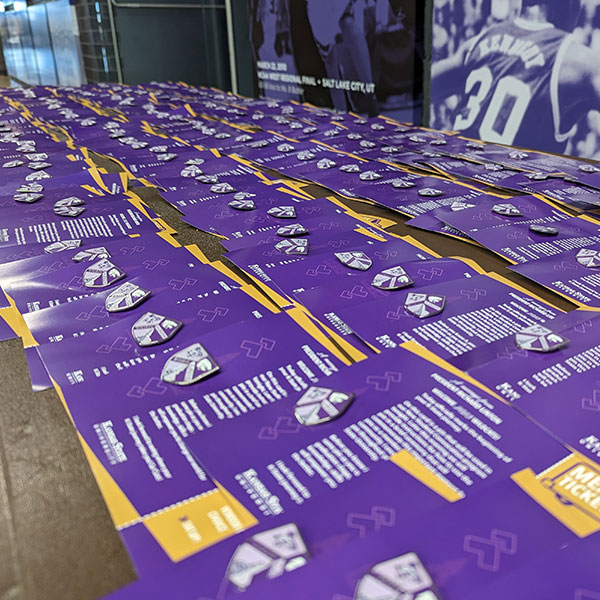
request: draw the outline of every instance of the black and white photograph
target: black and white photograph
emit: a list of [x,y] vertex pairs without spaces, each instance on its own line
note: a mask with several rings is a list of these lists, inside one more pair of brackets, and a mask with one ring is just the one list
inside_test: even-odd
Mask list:
[[600,62],[597,57],[600,46],[600,2],[596,0],[434,0],[430,122],[432,127],[458,131],[471,138],[590,158],[600,156]]

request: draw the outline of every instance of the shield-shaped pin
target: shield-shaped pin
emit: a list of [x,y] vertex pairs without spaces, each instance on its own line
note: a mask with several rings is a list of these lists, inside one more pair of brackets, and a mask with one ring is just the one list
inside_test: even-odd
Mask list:
[[364,140],[359,143],[359,144],[361,148],[370,149],[375,148],[377,144],[374,142],[368,140]]
[[35,171],[31,173],[28,174],[25,178],[25,180],[29,182],[32,181],[37,181],[45,179],[51,178],[51,175],[47,173],[48,172],[41,170],[43,171]]
[[165,362],[161,375],[161,380],[167,383],[184,386],[193,384],[219,371],[220,367],[200,343],[195,343],[175,353]]
[[371,284],[374,287],[384,290],[392,291],[402,289],[413,285],[414,281],[401,266],[396,266],[382,271],[375,276]]
[[578,171],[579,170],[585,173],[595,173],[600,172],[600,168],[596,166],[589,164],[583,164],[578,167]]
[[519,151],[511,151],[508,156],[512,159],[518,160],[522,160],[529,157],[529,154],[525,152]]
[[18,160],[11,160],[13,161],[8,161],[2,164],[3,169],[4,168],[13,168],[21,166],[25,164],[24,161]]
[[251,537],[237,547],[228,565],[226,574],[228,581],[238,589],[243,591],[249,588],[257,576],[262,574],[265,579],[273,579],[285,573],[304,566],[309,558],[306,545],[295,523],[289,523],[273,529],[261,532]]
[[278,206],[270,208],[266,213],[271,216],[276,218],[287,219],[291,219],[296,218],[296,209],[292,206]]
[[210,191],[217,194],[224,194],[231,193],[235,192],[235,188],[226,182],[221,182],[223,183],[218,183],[211,186]]
[[194,178],[201,183],[209,185],[213,185],[217,183],[218,183],[218,176],[214,175],[204,175],[204,174]]
[[359,179],[363,181],[374,181],[379,179],[383,176],[382,175],[374,171],[370,170],[364,172],[359,175]]
[[57,215],[63,217],[76,217],[80,215],[85,212],[86,208],[82,206],[57,206],[59,207],[54,207],[53,212]]
[[52,166],[51,165],[51,164],[47,162],[41,162],[33,161],[35,162],[30,162],[27,164],[28,168],[29,168],[35,171],[39,171]]
[[230,134],[226,132],[221,132],[219,133],[218,133],[213,136],[214,138],[219,140],[223,139],[227,139],[231,137],[231,134]]
[[294,223],[292,224],[286,225],[279,228],[276,232],[277,235],[283,237],[294,237],[308,234],[309,232],[302,224],[298,223]]
[[297,239],[285,239],[275,244],[274,248],[279,251],[287,255],[307,255],[309,251],[309,243],[308,239],[302,238]]
[[92,118],[85,118],[87,119],[83,119],[80,121],[80,125],[84,127],[90,127],[96,125],[96,120]]
[[256,197],[256,194],[249,192],[243,191],[241,191],[234,194],[233,199],[236,200],[242,200],[251,198]]
[[43,194],[33,193],[18,193],[13,196],[13,198],[16,202],[25,203],[30,203],[28,204],[34,203],[40,200],[44,197]]
[[73,261],[78,263],[81,262],[89,262],[102,259],[110,258],[111,256],[108,250],[104,247],[95,247],[93,248],[87,248],[75,254],[72,258]]
[[150,147],[148,149],[150,152],[159,154],[168,152],[168,146],[166,145],[158,145]]
[[66,250],[70,250],[74,249],[79,248],[82,242],[80,239],[74,239],[70,240],[57,241],[44,247],[44,252],[50,254],[61,252]]
[[405,310],[421,319],[430,317],[439,314],[443,311],[445,304],[445,296],[439,295],[430,295],[422,293],[417,293],[413,292],[408,294],[405,300],[404,305]]
[[148,146],[148,142],[144,142],[138,141],[136,140],[129,144],[131,148],[136,150],[145,148]]
[[48,154],[44,153],[28,153],[24,155],[26,157],[28,161],[43,161],[48,159]]
[[303,129],[303,133],[307,135],[310,135],[318,131],[318,128],[313,126],[310,126]]
[[175,153],[161,153],[157,154],[157,160],[158,160],[162,162],[169,162],[177,158],[178,155]]
[[583,266],[589,268],[596,268],[600,267],[600,251],[589,249],[584,248],[579,250],[576,256],[576,261]]
[[515,338],[517,347],[524,350],[543,353],[547,353],[555,351],[564,347],[571,341],[557,333],[541,325],[537,324],[526,328],[516,333]]
[[350,173],[359,173],[360,171],[360,166],[357,164],[351,163],[349,164],[341,165],[339,168],[340,171]]
[[297,154],[297,158],[302,161],[308,161],[313,159],[317,156],[312,152],[307,150],[303,151],[302,151]]
[[442,146],[447,145],[447,141],[445,139],[439,138],[440,139],[435,139],[430,142],[430,145],[438,146]]
[[377,123],[374,123],[370,126],[373,131],[383,131],[385,128],[385,126],[381,124]]
[[295,150],[295,148],[292,144],[282,143],[277,146],[277,150],[278,152],[287,153],[291,152]]
[[507,203],[501,203],[493,206],[492,208],[492,212],[503,216],[512,217],[516,217],[523,216],[523,214],[518,208],[511,204]]
[[198,166],[194,165],[189,165],[180,170],[180,176],[188,178],[201,176],[203,172]]
[[525,175],[526,178],[530,180],[537,181],[544,181],[550,178],[547,174],[539,172],[534,172],[536,173],[529,173]]
[[418,191],[418,195],[424,197],[438,197],[443,195],[444,194],[441,190],[434,188],[424,188]]
[[391,181],[393,187],[399,189],[408,189],[416,186],[416,183],[404,179],[398,178]]
[[424,137],[416,135],[413,135],[409,137],[409,140],[415,143],[427,143],[428,139]]
[[339,252],[335,253],[336,258],[344,265],[352,269],[363,271],[368,270],[372,265],[372,261],[363,251],[350,251],[348,252]]
[[228,206],[236,210],[243,211],[251,211],[256,209],[256,205],[254,201],[250,199],[244,200],[233,200],[227,204]]
[[241,135],[236,137],[235,140],[236,142],[241,143],[245,143],[250,141],[253,139],[252,136],[251,136],[247,134],[243,134]]
[[139,346],[143,347],[147,347],[161,344],[173,338],[178,331],[182,328],[183,322],[155,313],[147,312],[138,319],[133,325],[131,331],[132,337]]
[[73,196],[59,200],[54,203],[54,208],[64,207],[79,206],[85,204],[84,200],[74,196]]
[[269,146],[269,142],[266,140],[259,140],[249,144],[249,146],[256,149],[257,148],[263,148]]
[[297,419],[302,425],[311,426],[331,421],[341,416],[348,408],[355,398],[353,394],[336,391],[329,388],[322,387],[310,386],[296,403],[294,407],[294,413]]
[[474,204],[470,204],[463,201],[458,201],[451,204],[450,208],[452,212],[458,212],[467,209],[475,207],[475,205]]
[[404,600],[402,599],[440,600],[440,596],[433,590],[434,582],[416,553],[410,553],[376,564],[371,570],[360,579],[355,590],[354,600]]
[[184,165],[197,166],[203,164],[204,164],[205,160],[206,159],[200,158],[192,158],[185,161]]
[[386,146],[381,148],[381,152],[388,154],[391,154],[399,152],[399,150],[397,147],[391,146]]
[[487,163],[483,165],[486,170],[491,171],[500,171],[504,170],[504,166],[494,163]]
[[126,273],[107,259],[103,259],[86,268],[83,273],[82,281],[84,286],[90,288],[102,288],[107,287],[126,276]]
[[346,136],[348,140],[358,140],[362,139],[363,136],[361,134],[354,132],[352,133],[350,133]]
[[483,150],[485,149],[485,145],[481,143],[475,142],[469,142],[466,144],[466,148],[473,150]]
[[110,313],[124,311],[139,305],[151,295],[151,292],[131,282],[126,282],[110,293],[105,300],[105,310]]
[[550,226],[546,226],[537,224],[531,224],[529,228],[531,232],[537,233],[541,235],[548,236],[557,236],[559,232],[556,228]]
[[31,183],[29,184],[21,184],[16,190],[17,193],[38,193],[43,192],[44,188],[43,184],[35,183]]
[[334,162],[334,161],[327,158],[323,158],[317,162],[317,168],[323,170],[329,169],[335,167],[337,163]]

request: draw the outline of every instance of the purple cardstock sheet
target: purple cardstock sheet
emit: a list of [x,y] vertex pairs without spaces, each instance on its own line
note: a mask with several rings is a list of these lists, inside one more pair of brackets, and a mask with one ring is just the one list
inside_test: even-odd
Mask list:
[[[566,448],[511,407],[458,376],[402,348],[395,348],[346,368],[319,383],[318,388],[353,398],[345,407],[338,403],[324,423],[304,425],[300,420],[297,402],[303,393],[232,421],[224,421],[187,440],[189,447],[211,475],[251,511],[259,515],[281,514],[324,490],[342,488],[352,479],[362,477],[374,465],[406,450],[461,497],[505,478],[523,466],[538,470],[568,454]],[[226,429],[231,440],[230,451],[225,455],[214,453],[211,449]],[[527,436],[533,442],[526,447],[515,446],[513,437]],[[249,444],[254,448],[251,455],[243,451]]]
[[4,319],[0,315],[0,341],[4,341],[18,337],[17,335]]
[[376,300],[362,306],[360,311],[345,308],[335,312],[337,318],[356,334],[369,343],[380,348],[393,347],[405,341],[415,341],[450,362],[456,357],[514,333],[528,326],[543,322],[558,315],[559,311],[522,291],[486,275],[477,275],[468,279],[462,278],[421,288],[418,292],[403,290],[392,296]]
[[84,213],[74,219],[67,217],[60,217],[52,213],[44,222],[32,216],[30,224],[24,225],[16,214],[9,225],[3,224],[0,230],[0,247],[41,243],[48,244],[52,242],[71,239],[84,239],[98,237],[108,237],[130,235],[145,232],[157,232],[157,226],[139,211],[132,206],[124,206],[120,208],[116,207],[108,213],[103,209],[99,214],[89,214]]
[[[482,164],[449,157],[436,158],[428,159],[427,163],[432,167],[449,176],[459,178],[466,178],[476,183],[504,189],[509,189],[519,192],[520,188],[513,184],[511,178],[515,176],[517,172],[506,168],[500,165],[493,163]],[[521,181],[525,178],[524,174],[520,174],[516,181]]]
[[[291,295],[300,290],[319,286],[329,282],[338,277],[354,276],[359,272],[342,264],[335,254],[335,250],[299,259],[291,259],[283,263],[262,263],[248,264],[247,269],[248,273],[270,286],[274,286],[284,294]],[[422,260],[430,258],[430,254],[402,239],[393,239],[387,242],[368,241],[364,244],[343,248],[343,251],[359,252],[365,255],[372,263],[369,271],[377,272],[387,267],[395,266],[399,261]]]
[[336,313],[347,308],[356,310],[359,305],[382,298],[392,297],[402,293],[405,289],[418,289],[454,279],[475,277],[478,273],[471,267],[458,259],[437,259],[433,258],[428,260],[408,261],[402,262],[394,266],[401,267],[412,282],[401,289],[387,289],[373,285],[374,280],[380,273],[375,273],[335,278],[326,285],[314,287],[297,292],[294,297],[318,319],[343,335],[348,335],[348,328],[345,323],[341,322]]
[[[219,231],[233,239],[237,239],[241,237],[252,235],[256,232],[272,229],[277,229],[282,226],[301,220],[321,218],[332,218],[338,215],[344,215],[343,209],[327,199],[307,200],[281,192],[277,192],[277,202],[271,203],[269,194],[265,195],[268,202],[256,201],[257,211],[241,211],[232,209],[227,205],[232,199],[220,199],[222,213],[227,216],[222,220],[228,220],[229,215],[233,212],[237,213],[237,227],[234,222]],[[204,211],[195,211],[195,214],[191,212],[183,220],[187,223],[199,229],[204,229],[211,224],[210,218],[205,222]],[[281,218],[268,213],[278,207],[293,207],[295,218]],[[219,205],[215,203],[215,209]]]
[[177,344],[179,335],[184,330],[202,338],[208,333],[248,319],[259,319],[270,313],[252,298],[239,289],[190,302],[182,302],[172,305],[167,304],[160,310],[158,306],[152,306],[150,311],[144,304],[132,310],[122,313],[123,318],[106,327],[55,343],[45,343],[37,347],[48,372],[57,383],[62,386],[71,384],[73,376],[71,365],[74,356],[80,356],[76,377],[83,379],[89,379],[99,371],[106,376],[146,359],[145,357],[162,349],[156,345],[140,346],[132,335],[137,322],[148,312],[162,316],[180,323],[179,328],[170,339],[164,341],[165,344]]
[[[491,228],[509,226],[516,224],[540,224],[560,222],[569,219],[570,215],[554,207],[545,201],[531,196],[517,196],[505,200],[498,198],[479,198],[468,208],[453,210],[451,208],[437,209],[434,214],[440,220],[470,236],[473,232]],[[496,211],[498,206],[510,205],[512,212],[521,214],[517,216],[507,216]]]
[[468,235],[444,222],[435,216],[436,210],[414,217],[407,221],[407,225],[430,232],[446,235],[457,238],[463,241],[472,241]]
[[[291,205],[295,206],[307,200],[284,191],[263,185],[261,189],[251,188],[235,194],[226,198],[219,198],[203,202],[200,210],[195,205],[187,211],[186,217],[182,220],[202,230],[229,236],[234,232],[251,230],[272,224],[272,220],[267,213],[270,208],[280,205]],[[252,202],[255,208],[249,210],[236,208],[229,204],[247,201]]]
[[[390,453],[407,448],[450,485],[469,492],[467,498],[458,503],[467,515],[480,497],[496,498],[494,505],[499,507],[506,495],[494,492],[504,479],[522,463],[537,469],[563,456],[566,450],[512,409],[478,391],[461,379],[449,378],[449,373],[400,348],[345,369],[322,383],[335,389],[355,392],[355,401],[337,421],[304,429],[293,417],[294,403],[272,405],[231,422],[223,422],[187,440],[196,457],[205,455],[212,465],[211,474],[259,518],[259,525],[173,567],[169,574],[182,582],[193,572],[197,561],[207,567],[206,577],[189,580],[190,590],[205,597],[222,598],[235,590],[236,574],[230,567],[234,551],[255,534],[292,522],[300,532],[308,550],[307,570],[348,547],[371,540],[377,548],[384,531],[397,538],[397,530],[421,529],[435,515],[429,511],[451,506],[386,459]],[[498,446],[498,429],[516,427],[537,441],[521,456],[506,455]],[[236,428],[235,447],[246,448],[250,442],[256,449],[252,456],[236,451],[216,456],[210,450],[223,428]],[[554,538],[557,531],[567,532],[537,507],[535,525],[548,522]],[[143,579],[114,598],[138,598],[146,583]],[[148,552],[143,531],[131,531],[130,544]],[[400,420],[407,411],[404,433],[392,432],[390,422]],[[444,422],[436,406],[458,425],[454,428]],[[388,391],[403,390],[395,405]],[[527,498],[510,482],[509,497],[514,489],[525,502]],[[259,586],[260,576],[249,587],[247,593]],[[427,437],[433,446],[429,451],[422,445]],[[413,377],[416,371],[422,372],[424,379]],[[461,448],[451,454],[443,448]],[[422,540],[435,541],[419,532]],[[279,577],[281,571],[271,573],[270,578]],[[417,431],[425,426],[427,436]],[[467,465],[480,473],[474,476]],[[496,442],[484,441],[490,435]],[[457,401],[447,407],[450,398]],[[461,519],[456,526],[466,526]]]
[[[340,546],[363,538],[382,527],[398,526],[447,504],[446,500],[388,461],[383,461],[374,465],[360,478],[355,478],[346,482],[340,494],[334,487],[306,500],[306,505],[294,506],[284,513],[261,518],[258,524],[177,564],[167,562],[156,542],[144,527],[135,525],[120,532],[141,576],[139,581],[113,594],[110,598],[145,599],[154,594],[172,596],[182,599],[195,600],[199,597],[221,600],[233,592],[237,597],[240,593],[239,580],[235,575],[236,554],[247,541],[270,532],[288,532],[290,523],[299,533],[307,552],[297,566],[337,550]],[[247,594],[265,578],[266,573],[259,572],[246,589]],[[269,579],[283,575],[280,569],[273,569]],[[402,509],[398,507],[398,498],[402,498]],[[200,568],[204,577],[196,576]],[[377,486],[368,484],[377,480]]]
[[[262,240],[255,246],[240,249],[224,254],[229,260],[243,270],[248,271],[250,265],[257,265],[262,266],[266,264],[275,265],[287,264],[290,259],[299,258],[303,260],[307,257],[317,256],[322,253],[341,252],[370,242],[377,248],[388,242],[385,237],[378,240],[360,231],[355,230],[356,221],[348,216],[341,216],[330,219],[320,219],[316,227],[310,230],[308,234],[289,238],[278,236],[274,231],[262,235]],[[295,244],[297,243],[308,244],[307,249],[301,247],[301,251],[307,253],[298,256],[294,247],[290,253],[287,246],[282,248],[282,244]]]
[[478,600],[482,595],[488,600],[504,600],[509,597],[513,600],[529,600],[533,598],[564,598],[580,600],[597,600],[600,596],[600,575],[596,567],[596,558],[600,550],[600,541],[596,536],[570,542],[567,546],[553,552],[546,552],[538,558],[505,575],[495,578],[492,583],[476,593],[468,593],[464,596],[465,600]]
[[126,278],[142,274],[145,271],[162,272],[176,279],[194,278],[195,270],[204,267],[185,247],[175,248],[159,238],[140,237],[117,242],[115,250],[109,250],[110,257],[79,262],[34,278],[14,281],[4,287],[7,294],[11,296],[20,312],[24,313],[48,307],[109,288],[114,289],[124,282]]
[[[510,479],[451,506],[445,506],[421,515],[407,523],[402,522],[380,527],[379,535],[368,535],[347,544],[335,551],[308,561],[306,565],[271,581],[267,580],[249,589],[246,595],[251,600],[284,597],[294,600],[309,598],[401,598],[405,589],[415,590],[414,594],[404,595],[408,598],[440,599],[451,598],[488,598],[487,587],[500,578],[511,575],[549,551],[557,551],[577,538],[524,493]],[[240,596],[233,591],[223,597],[229,600]],[[555,598],[552,594],[546,596],[528,596],[538,598]],[[514,598],[511,592],[504,598]],[[545,572],[544,579],[552,575]]]
[[[141,514],[169,505],[178,498],[190,497],[204,491],[195,487],[210,489],[212,485],[197,460],[184,449],[184,441],[224,419],[232,419],[282,398],[338,370],[342,365],[290,319],[282,314],[247,321],[201,335],[192,328],[187,332],[185,326],[170,344],[156,346],[156,353],[146,355],[147,360],[137,360],[106,377],[101,369],[85,377],[80,375],[77,362],[72,358],[70,383],[61,388],[76,427],[95,454]],[[200,341],[219,367],[219,371],[200,385],[185,386],[173,385],[162,380],[161,373],[166,361],[178,351]],[[164,478],[164,473],[171,470],[171,459],[187,471],[188,478]],[[275,318],[276,336],[264,337],[264,321]],[[145,464],[142,459],[147,451],[154,455],[152,463]],[[154,462],[158,459],[162,476],[157,475]],[[163,445],[175,453],[164,454]],[[103,427],[110,423],[110,436]],[[197,475],[190,478],[190,466]]]
[[600,278],[598,274],[598,268],[593,260],[596,255],[600,256],[600,242],[586,247],[566,250],[557,257],[551,256],[523,264],[511,266],[510,269],[529,279],[570,299],[574,302],[587,307],[600,308]]
[[[106,307],[106,300],[119,285],[114,287],[40,310],[24,313],[23,317],[32,335],[40,344],[59,341],[103,328],[128,317],[130,311],[118,312],[107,312]],[[139,307],[137,312],[158,312],[178,304],[200,302],[218,297],[238,287],[236,283],[224,276],[217,270],[209,266],[204,266],[194,269],[194,275],[183,278],[172,276],[170,272],[162,272],[146,271],[135,277],[126,280],[152,293]]]
[[38,347],[30,347],[25,349],[25,353],[29,371],[33,391],[36,392],[53,388],[53,383],[47,370],[38,352]]
[[561,318],[544,323],[546,335],[555,336],[561,341],[561,348],[545,352],[525,350],[517,344],[514,335],[487,348],[485,356],[471,358],[471,364],[489,358],[489,362],[470,365],[469,371],[474,377],[505,398],[568,445],[595,461],[600,463],[600,437],[598,427],[600,420],[600,398],[597,393],[600,380],[600,323],[595,313],[575,311]]
[[557,231],[553,236],[532,231],[528,223],[517,223],[504,227],[490,228],[473,231],[469,233],[472,238],[483,246],[505,258],[515,264],[533,261],[548,257],[554,257],[574,248],[586,248],[600,243],[600,226],[591,221],[576,217],[572,217],[550,225]]

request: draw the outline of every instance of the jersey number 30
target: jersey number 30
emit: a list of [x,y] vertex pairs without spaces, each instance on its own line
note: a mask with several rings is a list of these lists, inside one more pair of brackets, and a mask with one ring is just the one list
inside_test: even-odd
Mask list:
[[[487,141],[511,145],[518,132],[523,118],[531,100],[532,94],[528,85],[522,81],[512,76],[505,76],[497,82],[479,128],[479,137]],[[471,71],[466,81],[465,93],[470,94],[467,104],[467,114],[458,116],[455,122],[455,129],[462,131],[472,127],[477,120],[494,82],[491,70],[487,66]]]

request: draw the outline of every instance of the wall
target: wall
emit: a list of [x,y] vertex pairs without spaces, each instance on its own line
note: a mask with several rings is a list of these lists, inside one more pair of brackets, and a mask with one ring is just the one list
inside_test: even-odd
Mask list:
[[54,0],[50,2],[33,4],[29,6],[23,1],[0,3],[2,10],[0,14],[0,34],[8,75],[14,84],[37,85],[41,84],[52,85],[79,85],[85,82],[81,61],[77,25],[73,9],[68,0]]

